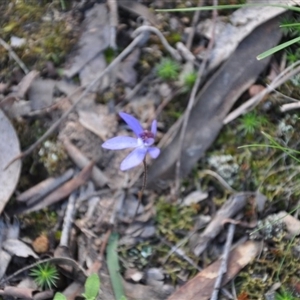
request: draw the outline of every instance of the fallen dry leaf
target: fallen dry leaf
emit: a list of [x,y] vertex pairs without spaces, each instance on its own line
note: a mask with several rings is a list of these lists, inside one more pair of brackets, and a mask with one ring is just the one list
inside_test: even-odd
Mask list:
[[21,162],[22,161],[18,160],[13,163],[7,168],[6,167],[11,161],[12,159],[20,154],[20,149],[19,140],[15,131],[8,118],[4,114],[0,109],[0,131],[1,135],[0,144],[0,187],[0,214],[1,214],[6,204],[14,191],[19,179],[21,167]]
[[93,111],[86,111],[80,110],[78,111],[79,117],[79,121],[81,125],[92,132],[98,136],[104,141],[111,135],[112,127],[108,127],[106,122],[109,121],[107,116],[101,115]]
[[56,82],[53,80],[49,79],[45,80],[41,79],[37,79],[32,82],[32,83],[28,91],[28,98],[30,101],[31,106],[32,110],[40,110],[50,106],[53,104],[53,95]]
[[84,21],[82,25],[85,29],[78,43],[78,53],[75,57],[71,58],[73,61],[72,65],[69,69],[64,71],[64,74],[68,77],[72,77],[80,71],[86,64],[92,60],[101,52],[109,46],[109,42],[110,30],[108,19],[108,13],[107,8],[105,4],[95,4],[91,10],[87,11]]
[[288,230],[289,235],[293,236],[297,235],[296,236],[300,234],[300,221],[291,215],[284,211],[282,211],[278,213],[276,217],[277,217],[279,222],[283,222],[286,226],[287,232]]
[[31,256],[35,258],[38,258],[38,256],[34,253],[32,249],[23,242],[19,240],[15,239],[7,239],[9,240],[5,240],[2,245],[3,249],[5,250],[12,255],[15,255],[19,257],[26,257]]
[[140,57],[141,50],[138,48],[134,49],[131,54],[127,56],[127,58],[121,63],[120,68],[118,74],[118,78],[124,82],[127,86],[133,87],[136,85],[137,79],[137,72],[134,68],[135,65],[138,61]]
[[[195,277],[189,281],[178,290],[172,295],[167,300],[176,300],[180,299],[189,300],[206,300],[210,298],[212,294],[214,287],[215,281],[218,275],[220,266],[222,261],[220,259],[210,265],[202,271]],[[223,276],[222,286],[231,280],[237,273],[254,259],[259,252],[261,247],[259,242],[252,241],[248,241],[241,245],[240,245],[231,251],[229,255],[227,273]]]

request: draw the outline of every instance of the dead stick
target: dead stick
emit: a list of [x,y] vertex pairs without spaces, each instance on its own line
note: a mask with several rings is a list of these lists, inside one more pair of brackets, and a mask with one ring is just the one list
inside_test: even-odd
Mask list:
[[64,218],[61,236],[59,245],[60,247],[64,246],[64,247],[68,248],[69,244],[69,239],[71,228],[73,223],[73,219],[75,214],[76,208],[75,203],[76,205],[76,191],[72,192],[70,196],[69,196],[67,208],[65,212],[65,216]]
[[219,291],[221,288],[222,281],[223,275],[227,272],[227,268],[228,260],[229,255],[235,230],[235,226],[234,224],[230,224],[228,230],[228,232],[224,250],[220,267],[218,274],[218,276],[215,282],[214,289],[211,297],[210,300],[217,300],[218,298]]

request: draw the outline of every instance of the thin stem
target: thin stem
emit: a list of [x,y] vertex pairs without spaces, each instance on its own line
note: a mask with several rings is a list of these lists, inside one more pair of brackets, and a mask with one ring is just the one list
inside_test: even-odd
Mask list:
[[142,199],[143,194],[146,186],[147,178],[147,171],[146,158],[144,158],[143,163],[144,168],[143,181],[141,189],[138,194],[138,204],[134,215],[133,220],[135,220],[135,218],[139,209]]

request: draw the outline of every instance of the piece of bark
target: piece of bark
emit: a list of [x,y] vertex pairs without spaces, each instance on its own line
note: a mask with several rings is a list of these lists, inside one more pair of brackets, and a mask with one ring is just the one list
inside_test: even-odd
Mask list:
[[69,169],[62,175],[56,178],[51,177],[41,182],[27,190],[19,195],[18,195],[16,199],[21,202],[27,202],[28,205],[31,205],[39,200],[64,183],[68,180],[74,175],[74,171],[73,169]]
[[[222,260],[220,259],[210,265],[202,271],[195,277],[189,281],[178,290],[169,297],[168,300],[176,300],[180,299],[189,300],[208,300],[211,296],[214,288],[214,284],[217,277]],[[253,260],[259,252],[261,248],[260,243],[255,241],[248,241],[243,244],[238,246],[230,252],[228,262],[228,266],[227,271],[223,278],[222,282],[222,286],[223,286],[235,277],[242,268],[243,268]]]
[[75,190],[82,185],[87,181],[91,174],[94,163],[92,162],[81,170],[81,172],[75,177],[64,184],[56,190],[49,194],[49,195],[36,205],[25,210],[26,214],[27,213],[39,210],[43,208],[51,205],[65,198],[69,195]]
[[[274,46],[278,43],[282,35],[279,28],[278,19],[273,19],[264,24],[259,27],[244,39],[233,54],[213,76],[202,89],[197,96],[195,105],[191,113],[188,121],[187,128],[183,143],[183,150],[180,157],[181,161],[181,175],[186,176],[204,154],[217,137],[223,125],[223,121],[226,116],[240,95],[250,87],[256,80],[259,75],[269,63],[270,57],[259,62],[256,58],[257,55]],[[148,173],[148,187],[153,188],[158,187],[162,184],[166,185],[167,181],[174,178],[176,161],[178,160],[180,147],[179,142],[179,134],[177,134],[150,167]]]
[[210,241],[218,235],[222,229],[224,225],[224,221],[235,216],[239,211],[243,209],[247,202],[249,194],[243,193],[239,193],[241,194],[236,194],[230,197],[220,209],[212,220],[202,233],[198,235],[194,235],[192,238],[192,246],[194,254],[198,256],[206,249]]
[[[70,157],[78,167],[83,168],[89,164],[91,164],[90,163],[89,159],[85,157],[79,149],[75,146],[66,138],[65,137],[62,141],[65,148],[67,152]],[[96,186],[101,187],[105,186],[109,181],[107,177],[106,177],[98,167],[94,166],[91,173],[91,177]]]

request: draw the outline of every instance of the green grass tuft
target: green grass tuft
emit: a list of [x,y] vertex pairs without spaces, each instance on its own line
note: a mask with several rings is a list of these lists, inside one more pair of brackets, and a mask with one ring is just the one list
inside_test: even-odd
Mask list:
[[30,274],[34,279],[34,280],[39,287],[43,289],[51,289],[56,286],[56,284],[59,278],[58,272],[55,266],[49,263],[44,263],[46,264],[40,264],[35,267],[31,270]]
[[175,80],[177,79],[179,74],[180,66],[177,62],[169,58],[163,58],[159,64],[156,67],[158,77],[159,77],[164,80]]

